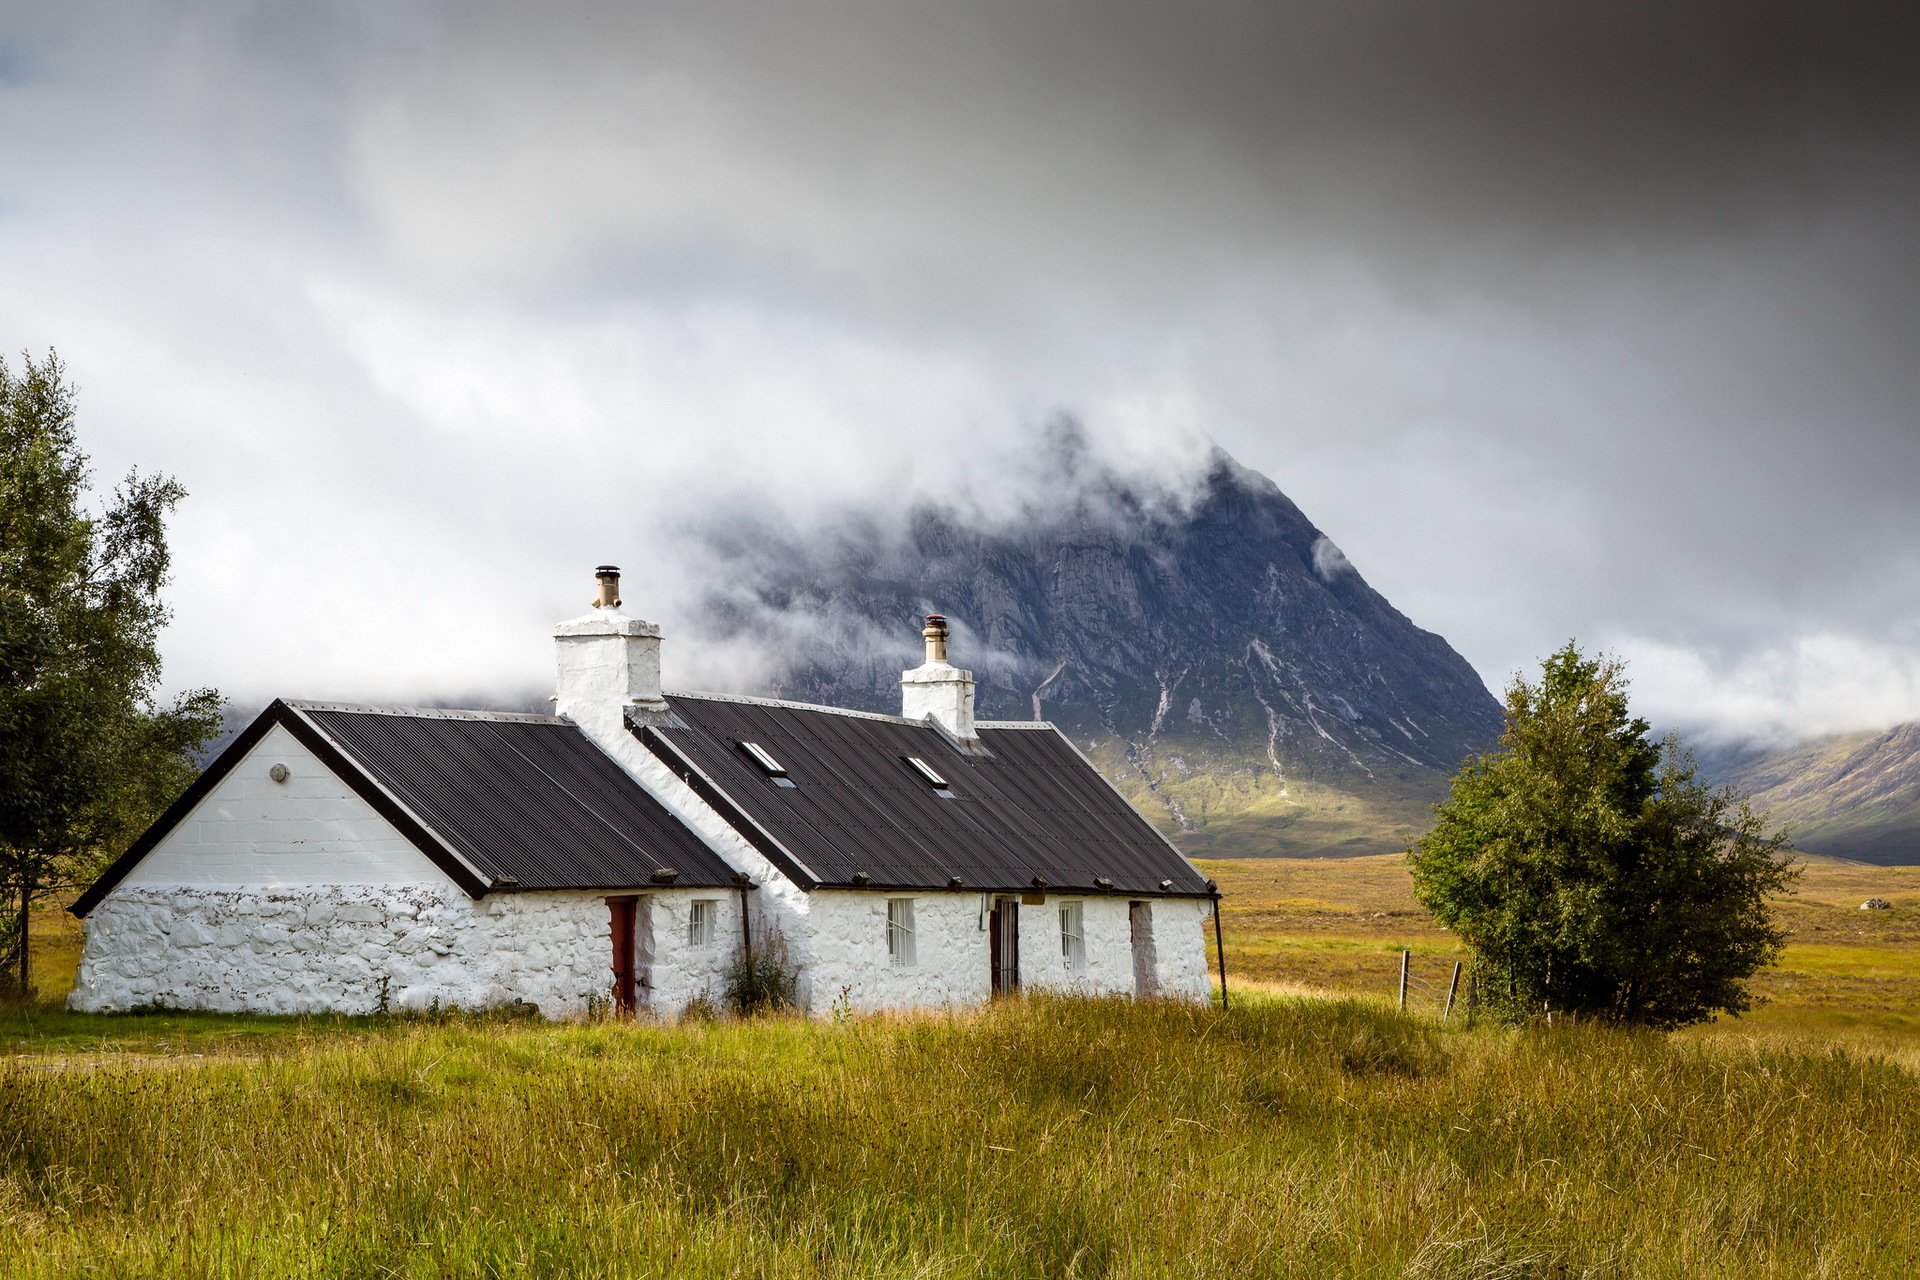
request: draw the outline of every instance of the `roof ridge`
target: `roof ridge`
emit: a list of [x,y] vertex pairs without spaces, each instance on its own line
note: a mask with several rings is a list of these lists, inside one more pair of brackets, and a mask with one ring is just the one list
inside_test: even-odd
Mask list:
[[305,712],[324,712],[400,716],[406,718],[535,723],[569,725],[573,722],[554,714],[379,704],[281,699],[285,706]]
[[913,727],[928,727],[928,720],[797,701],[745,695],[667,690],[662,695],[669,700],[677,698],[762,706],[794,710],[824,712],[837,715],[881,721]]
[[1050,730],[1059,731],[1053,722],[1041,720],[975,720],[976,729]]

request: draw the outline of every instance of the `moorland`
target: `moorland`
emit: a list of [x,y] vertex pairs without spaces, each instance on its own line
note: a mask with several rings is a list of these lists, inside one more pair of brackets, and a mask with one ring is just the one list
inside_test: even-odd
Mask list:
[[[1224,889],[1231,1008],[1034,998],[956,1014],[703,1022],[671,1027],[612,1022],[557,1025],[486,1016],[273,1019],[166,1013],[84,1018],[57,1008],[78,944],[70,921],[43,921],[41,998],[0,1012],[0,1274],[26,1276],[844,1275],[849,1276],[1909,1276],[1920,1264],[1920,870],[1815,862],[1782,913],[1794,932],[1784,962],[1756,985],[1766,1003],[1749,1015],[1669,1035],[1570,1025],[1514,1030],[1438,1016],[1455,949],[1415,904],[1398,858],[1206,863]],[[1413,956],[1409,1011],[1394,1008],[1401,949]],[[1866,896],[1888,898],[1891,911],[1859,911]]]

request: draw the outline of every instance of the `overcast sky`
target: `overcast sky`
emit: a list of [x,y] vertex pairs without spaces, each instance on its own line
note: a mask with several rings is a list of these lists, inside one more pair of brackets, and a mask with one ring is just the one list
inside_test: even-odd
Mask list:
[[[1803,733],[1920,719],[1920,11],[1904,3],[1190,3],[278,5],[0,3],[0,350],[59,351],[80,391],[81,431],[104,481],[137,464],[183,481],[167,679],[264,697],[506,699],[547,680],[549,624],[584,607],[595,562],[624,564],[629,610],[672,624],[691,599],[675,523],[747,499],[808,513],[962,492],[979,505],[1033,479],[1006,463],[1052,414],[1072,413],[1117,464],[1180,482],[1209,438],[1276,481],[1401,611],[1452,641],[1495,688],[1570,636],[1628,657],[1641,708],[1664,723],[1717,733]],[[725,682],[670,632],[669,682]]]

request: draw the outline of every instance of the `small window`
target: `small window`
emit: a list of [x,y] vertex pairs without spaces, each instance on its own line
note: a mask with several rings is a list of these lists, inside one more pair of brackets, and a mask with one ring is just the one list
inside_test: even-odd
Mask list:
[[1062,902],[1059,907],[1062,953],[1066,968],[1075,971],[1084,970],[1086,963],[1082,902]]
[[954,795],[947,780],[920,757],[903,757],[901,758],[935,789],[935,794],[941,798],[952,799]]
[[742,741],[737,744],[778,786],[789,788],[795,787],[785,767],[763,747],[755,742]]
[[890,962],[894,967],[912,967],[916,962],[914,923],[914,900],[910,898],[887,899],[887,939]]
[[718,900],[693,900],[690,905],[688,940],[690,947],[707,947],[714,942],[716,925]]

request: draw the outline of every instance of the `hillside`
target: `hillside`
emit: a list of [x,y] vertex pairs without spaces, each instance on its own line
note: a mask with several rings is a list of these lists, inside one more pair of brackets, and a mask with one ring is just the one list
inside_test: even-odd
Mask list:
[[1737,750],[1703,755],[1703,770],[1715,780],[1750,794],[1757,809],[1790,828],[1796,845],[1802,850],[1886,865],[1920,864],[1920,724],[1909,723],[1882,731],[1830,736],[1786,748]]
[[1197,856],[1369,853],[1404,847],[1463,758],[1493,744],[1501,712],[1474,670],[1443,640],[1397,612],[1273,482],[1216,450],[1196,492],[1177,502],[1128,484],[1069,447],[1056,503],[986,528],[944,507],[923,506],[895,530],[851,520],[825,537],[768,525],[703,532],[719,563],[709,580],[729,584],[702,603],[702,629],[723,640],[776,636],[779,659],[763,690],[803,700],[896,712],[899,671],[918,662],[918,618],[936,610],[954,622],[956,661],[975,670],[983,718],[1050,718],[1080,742],[1123,791]]

